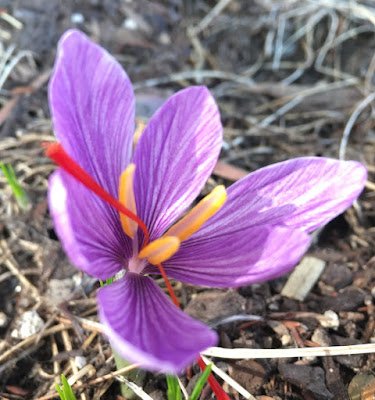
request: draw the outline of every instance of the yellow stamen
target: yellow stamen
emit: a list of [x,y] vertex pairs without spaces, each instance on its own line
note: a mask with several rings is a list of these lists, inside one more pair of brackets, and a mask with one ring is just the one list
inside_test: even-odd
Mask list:
[[150,263],[154,265],[157,265],[167,260],[175,254],[179,248],[180,241],[177,237],[171,236],[163,237],[156,240],[152,242],[145,247],[141,250],[138,256],[140,258],[147,258]]
[[166,232],[162,237],[177,236],[181,242],[193,234],[211,217],[221,208],[226,200],[226,191],[224,185],[219,185],[210,194],[205,197],[183,218],[179,221]]
[[[135,199],[133,185],[133,180],[135,169],[135,164],[130,164],[122,173],[120,177],[119,192],[119,202],[132,212],[133,214],[137,215]],[[127,235],[133,239],[136,233],[137,233],[138,225],[136,222],[129,218],[124,214],[120,213],[120,218],[123,230]]]

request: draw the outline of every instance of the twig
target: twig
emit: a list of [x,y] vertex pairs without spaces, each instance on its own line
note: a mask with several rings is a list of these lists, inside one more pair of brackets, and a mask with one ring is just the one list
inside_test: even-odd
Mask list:
[[[12,54],[15,49],[15,45],[9,45],[6,50],[2,55],[1,59],[0,60],[0,75],[1,75],[5,68]],[[0,88],[1,90],[1,85]]]
[[356,84],[357,79],[348,79],[348,80],[329,83],[320,84],[313,87],[302,90],[298,93],[294,93],[286,95],[283,97],[277,99],[270,102],[257,107],[254,111],[258,113],[264,111],[269,108],[282,105],[289,101],[290,101],[297,97],[305,98],[316,94],[340,88],[352,86]]
[[366,188],[370,190],[375,191],[375,183],[368,181],[366,181],[365,186]]
[[254,82],[252,79],[239,76],[235,74],[227,72],[216,70],[190,70],[192,71],[187,71],[168,75],[163,77],[149,79],[142,82],[134,83],[133,86],[134,90],[138,90],[143,88],[156,86],[169,83],[190,79],[199,80],[207,78],[218,79],[233,81],[242,85],[249,86],[253,86]]
[[284,105],[280,108],[274,113],[269,116],[262,121],[260,122],[259,126],[261,127],[265,127],[269,125],[277,119],[295,107],[303,101],[303,97],[301,96],[297,96],[292,100]]
[[[82,327],[98,333],[102,333],[103,332],[103,328],[101,324],[95,321],[90,320],[88,319],[75,316],[74,318],[81,323]],[[56,320],[63,323],[63,324],[72,325],[72,323],[69,319],[62,317],[57,316],[59,317],[56,317]]]
[[[4,261],[5,265],[11,273],[17,277],[21,284],[26,290],[30,290],[39,302],[41,297],[38,290],[22,273],[18,267],[14,259],[10,253],[9,255]],[[5,254],[9,254],[10,250],[5,240],[2,240],[0,243],[1,244],[0,253]]]
[[[22,348],[31,345],[34,341],[39,340],[44,337],[54,333],[63,331],[72,326],[72,322],[65,318],[56,317],[57,320],[61,320],[63,323],[52,327],[45,330],[42,334],[38,333],[31,336],[18,343],[7,351],[0,355],[0,363],[4,362],[8,358],[13,355],[13,353]],[[83,318],[76,317],[80,322],[84,328],[90,330],[101,333],[102,329],[101,324],[97,323],[98,322],[88,320]]]
[[350,133],[354,124],[358,117],[365,108],[373,101],[375,97],[375,93],[372,93],[362,100],[356,108],[349,119],[345,127],[341,141],[339,151],[339,157],[342,161],[343,160],[345,159],[345,154],[348,141]]
[[[82,373],[86,375],[87,369],[88,366],[90,370],[91,373],[93,369],[93,367],[91,364],[87,365],[79,371],[77,366],[72,358],[69,359],[69,364],[73,374],[68,380],[69,385],[71,385],[77,381],[79,382],[76,383],[80,383],[78,380],[81,376]],[[65,349],[68,352],[72,351],[72,346],[69,335],[67,330],[63,330],[61,333],[62,338]],[[80,395],[81,400],[87,400],[86,394],[83,391]]]
[[[23,348],[33,344],[33,343],[39,336],[39,334],[35,334],[31,336],[18,343],[2,354],[0,356],[0,363],[4,362],[6,360],[11,356],[17,351]],[[62,331],[66,329],[66,325],[64,324],[60,324],[46,330],[45,331],[42,335],[42,337],[44,337],[54,333]]]
[[221,325],[235,322],[244,321],[264,321],[264,318],[260,316],[254,315],[234,315],[222,319],[213,323],[209,325],[214,328],[215,328]]
[[0,16],[1,16],[2,19],[10,24],[10,25],[19,30],[22,29],[23,25],[23,23],[11,15],[6,12],[1,12]]
[[279,19],[279,23],[277,33],[274,56],[272,67],[273,71],[279,69],[280,65],[281,58],[283,53],[283,40],[285,29],[286,22],[286,18],[282,15]]
[[[86,383],[74,384],[72,388],[74,390],[82,389],[91,386],[99,384],[111,379],[113,379],[117,376],[129,371],[140,366],[139,364],[133,364],[124,368],[94,379],[87,382]],[[57,391],[56,393],[51,393],[47,395],[38,398],[35,400],[50,400],[50,399],[58,397]]]
[[32,54],[30,51],[20,51],[17,55],[12,58],[11,60],[1,72],[0,77],[0,90],[3,86],[3,85],[15,66],[16,66],[21,59],[25,57],[30,58],[31,58]]
[[79,370],[75,365],[75,368],[72,367],[73,372],[74,371],[73,375],[69,377],[68,382],[71,387],[76,381],[78,385],[82,384],[80,381],[81,378],[87,374],[91,377],[91,376],[95,374],[96,370],[92,364],[88,364]]
[[219,368],[211,361],[206,358],[206,357],[202,356],[203,361],[207,364],[212,364],[212,371],[219,376],[233,388],[240,394],[246,398],[244,399],[252,400],[256,400],[256,398],[250,394],[250,393],[227,374]]
[[341,72],[336,71],[322,65],[328,51],[347,40],[357,36],[357,35],[362,33],[373,32],[373,27],[364,26],[360,26],[345,32],[336,38],[333,42],[329,42],[322,47],[318,55],[315,63],[315,67],[319,72],[342,79],[355,79],[357,84],[359,81],[359,79],[347,73]]
[[79,384],[74,385],[73,388],[75,389],[79,389],[98,384],[110,379],[112,379],[129,371],[136,368],[140,367],[140,364],[131,364],[119,370],[110,373],[100,377],[96,378],[85,383]]
[[228,6],[231,1],[232,0],[220,0],[206,15],[199,23],[196,27],[192,28],[195,35],[199,34],[202,31],[208,27],[208,26],[213,20],[215,18]]
[[39,344],[35,344],[29,348],[21,352],[18,356],[14,357],[13,358],[2,365],[0,367],[0,377],[3,372],[4,371],[12,365],[14,366],[19,360],[21,360],[38,349],[42,344],[43,343],[37,343]]
[[114,378],[122,383],[126,384],[129,388],[133,390],[135,394],[139,396],[142,400],[153,400],[142,388],[135,384],[136,383],[131,382],[124,377],[122,376],[116,376],[116,378]]
[[375,71],[375,54],[374,54],[371,59],[368,69],[365,76],[364,86],[365,90],[365,93],[367,93],[371,91],[372,81]]
[[[52,354],[54,358],[58,353],[58,349],[55,337],[54,335],[50,335],[51,340]],[[53,371],[55,375],[58,375],[60,371],[60,363],[58,360],[54,359],[53,362]]]

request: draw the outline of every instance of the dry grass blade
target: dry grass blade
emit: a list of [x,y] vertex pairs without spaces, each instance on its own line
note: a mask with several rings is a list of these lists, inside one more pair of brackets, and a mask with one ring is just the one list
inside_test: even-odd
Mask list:
[[78,389],[83,388],[101,383],[107,380],[108,380],[112,379],[129,371],[136,368],[140,367],[140,364],[133,364],[118,370],[110,373],[100,377],[96,378],[85,383],[79,384],[74,385],[73,389]]
[[[67,319],[58,317],[55,319],[63,321],[63,323],[52,327],[42,332],[42,334],[36,334],[29,337],[18,343],[14,346],[0,355],[0,364],[6,360],[19,350],[30,345],[44,337],[54,333],[63,331],[67,329],[67,327],[71,327],[72,322]],[[82,318],[78,318],[84,328],[90,330],[97,332],[102,332],[101,324],[94,321],[89,320]]]
[[375,353],[375,344],[360,344],[358,345],[342,346],[320,347],[291,348],[279,349],[256,349],[242,348],[230,349],[214,347],[208,349],[202,353],[207,356],[230,359],[248,359],[271,358],[311,357],[334,356],[345,355],[364,354]]
[[232,81],[245,86],[253,86],[254,84],[253,80],[249,78],[243,77],[239,75],[228,72],[216,70],[192,70],[184,72],[171,74],[167,76],[156,78],[149,79],[142,82],[138,82],[133,85],[134,91],[144,88],[156,86],[169,83],[187,80],[193,80],[198,81],[209,78],[214,79],[218,79]]
[[10,24],[10,25],[19,30],[22,29],[23,25],[24,24],[13,16],[8,13],[3,11],[3,12],[0,13],[1,20],[2,19]]
[[[7,258],[4,259],[4,263],[10,272],[17,277],[22,286],[27,290],[29,290],[36,298],[36,299],[40,300],[40,295],[38,290],[24,275],[20,269],[11,253],[10,249],[7,242],[5,240],[1,240],[0,243],[1,246],[0,251],[0,255]],[[8,256],[5,255],[8,254]]]
[[124,377],[122,376],[117,376],[116,379],[117,380],[126,385],[131,389],[143,400],[153,400],[142,388],[135,384],[136,383],[131,382]]
[[365,98],[356,108],[352,114],[345,127],[340,145],[339,152],[339,158],[342,160],[346,159],[345,158],[345,154],[348,141],[351,130],[355,122],[363,110],[373,101],[375,97],[375,93],[372,93]]
[[253,396],[244,388],[233,379],[227,374],[219,368],[211,361],[204,356],[202,356],[203,361],[207,364],[212,364],[212,371],[216,374],[226,382],[247,400],[256,400],[254,396]]
[[185,400],[188,400],[189,398],[189,396],[184,385],[183,384],[180,378],[177,375],[177,378],[181,391],[184,396]]
[[[0,355],[0,363],[4,362],[5,361],[9,358],[14,355],[14,353],[23,348],[26,347],[33,345],[35,341],[39,338],[40,334],[35,334],[20,342],[13,346],[8,350],[4,352]],[[44,331],[41,337],[44,337],[57,332],[60,332],[66,329],[66,325],[64,324],[60,324],[55,326]]]
[[207,28],[214,18],[218,16],[229,4],[232,0],[220,0],[210,11],[200,22],[197,26],[193,28],[193,31],[195,35],[199,34],[202,31]]
[[[74,384],[72,388],[74,390],[82,389],[88,387],[99,384],[104,382],[115,378],[116,376],[121,375],[135,368],[139,368],[139,364],[132,364],[120,370],[115,371],[106,375],[93,379],[85,383]],[[59,396],[55,392],[41,397],[35,400],[48,400]]]
[[[373,306],[360,298],[370,299],[372,294],[375,230],[371,225],[374,215],[375,180],[374,143],[375,56],[368,50],[373,48],[375,12],[372,0],[256,0],[252,2],[229,0],[179,2],[173,9],[162,0],[146,1],[153,18],[146,22],[144,8],[137,2],[129,2],[118,10],[123,15],[115,19],[107,17],[116,7],[106,1],[99,19],[96,8],[81,0],[76,0],[83,5],[85,24],[92,38],[118,52],[116,56],[136,83],[138,136],[156,108],[172,93],[191,84],[206,84],[218,103],[224,128],[224,144],[219,162],[205,189],[241,179],[247,172],[294,157],[315,156],[337,158],[341,141],[341,158],[360,160],[369,167],[369,180],[355,210],[345,214],[348,237],[331,235],[327,254],[325,235],[321,235],[310,254],[327,262],[326,272],[338,263],[351,279],[351,289],[359,289],[355,312],[340,313],[341,296],[333,314],[320,312],[333,309],[328,303],[338,299],[331,295],[331,289],[344,296],[347,286],[337,289],[323,274],[310,292],[319,301],[302,303],[304,312],[292,312],[294,302],[282,299],[273,284],[264,283],[264,291],[254,286],[237,293],[248,300],[245,316],[242,308],[214,319],[208,325],[227,334],[228,347],[246,346],[246,349],[208,349],[205,354],[234,360],[250,358],[266,358],[291,357],[362,354],[375,352],[373,345],[304,348],[315,344],[311,331],[300,337],[299,348],[285,349],[298,338],[301,320],[308,319],[307,330],[317,326],[328,335],[348,339],[353,330],[362,343],[372,343],[374,334]],[[0,175],[0,235],[0,287],[6,294],[0,303],[8,319],[0,341],[0,380],[4,387],[9,381],[30,389],[29,397],[47,400],[58,396],[52,384],[61,372],[76,382],[73,386],[78,400],[83,392],[90,398],[108,397],[107,388],[125,369],[113,372],[113,357],[109,344],[101,337],[102,327],[93,316],[97,314],[95,298],[96,283],[80,285],[81,276],[73,274],[54,234],[46,203],[47,178],[55,167],[44,155],[39,142],[55,140],[47,102],[46,83],[49,77],[56,48],[54,42],[45,40],[40,53],[38,39],[47,37],[41,24],[33,28],[35,43],[19,47],[22,24],[12,16],[0,11],[0,38],[8,40],[0,43],[0,123],[1,127],[0,160],[12,165],[29,196],[32,207],[29,213],[21,213],[13,200],[5,178]],[[233,367],[225,373],[215,365],[213,371],[226,382],[235,396],[251,400],[291,397],[302,393],[273,368],[258,389],[247,385],[247,372]],[[32,306],[46,323],[40,333],[17,343],[10,335],[16,318]],[[51,280],[72,280],[72,298],[61,308],[48,305]],[[348,377],[356,368],[338,363],[334,374],[326,366],[333,359],[325,357],[314,362],[326,371],[326,385],[332,375],[347,388]],[[172,282],[184,307],[199,293],[210,289]],[[71,16],[58,1],[53,13],[63,18],[61,26],[71,26]],[[150,393],[163,386],[164,377],[156,374],[143,389]],[[21,15],[17,2],[9,2],[13,15]],[[128,383],[144,399],[151,399],[143,390]],[[347,359],[359,358],[365,367],[372,359],[365,355]],[[267,340],[280,344],[281,349],[269,350]],[[58,33],[59,28],[51,15],[49,28]],[[26,355],[29,359],[25,366],[20,362]],[[8,397],[16,400],[20,397],[10,393]],[[49,12],[47,6],[37,17]],[[286,329],[270,329],[272,324]],[[25,31],[31,27],[25,18]],[[345,398],[334,393],[333,399]]]

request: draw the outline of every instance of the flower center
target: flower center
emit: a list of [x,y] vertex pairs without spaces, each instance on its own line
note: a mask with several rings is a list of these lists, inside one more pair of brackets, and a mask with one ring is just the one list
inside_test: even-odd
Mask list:
[[[226,199],[226,192],[224,186],[218,186],[184,217],[174,225],[160,238],[149,243],[149,233],[145,224],[137,215],[133,181],[135,169],[135,165],[131,164],[121,173],[119,188],[119,200],[115,199],[103,188],[77,163],[66,153],[61,144],[57,143],[45,143],[46,155],[64,170],[113,207],[119,212],[123,231],[133,240],[133,256],[129,262],[128,268],[131,272],[141,273],[145,265],[145,259],[153,265],[157,265],[166,283],[174,303],[178,306],[178,303],[161,263],[172,257],[178,250],[181,242],[193,234],[211,217],[221,208]],[[138,254],[138,225],[144,233],[144,241],[141,249]]]
[[[219,185],[210,194],[205,197],[184,217],[174,225],[160,238],[155,240],[142,248],[138,255],[138,258],[146,258],[152,265],[158,265],[172,257],[178,250],[181,242],[188,238],[194,233],[211,217],[221,208],[226,199],[226,191],[224,185]],[[121,173],[119,188],[119,201],[136,216],[137,214],[133,183],[134,179],[135,164],[131,164]],[[136,238],[136,234],[138,227],[136,222],[129,217],[120,213],[120,217],[123,229],[126,234],[133,239]]]

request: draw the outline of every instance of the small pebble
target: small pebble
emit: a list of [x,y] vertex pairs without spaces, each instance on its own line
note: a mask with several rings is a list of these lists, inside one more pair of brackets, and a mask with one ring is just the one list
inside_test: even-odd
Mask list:
[[291,336],[288,334],[286,335],[282,335],[281,338],[281,342],[282,346],[285,346],[283,347],[290,345],[292,342]]
[[4,312],[0,312],[0,328],[2,328],[6,327],[8,323],[8,319],[5,313]]
[[207,323],[217,323],[221,320],[234,315],[243,314],[246,310],[246,299],[233,290],[229,290],[225,292],[215,291],[205,291],[197,294],[187,305],[184,310],[188,315]]
[[48,287],[47,292],[49,298],[52,304],[56,305],[60,303],[69,299],[72,295],[74,287],[74,283],[71,277],[64,279],[50,279],[48,283]]
[[170,45],[171,43],[171,39],[167,32],[162,32],[159,36],[158,40],[160,44],[165,45]]
[[44,322],[35,310],[31,311],[28,311],[22,314],[16,321],[16,327],[11,333],[11,337],[18,339],[25,339],[41,331],[44,325]]
[[135,20],[130,18],[125,18],[123,22],[123,27],[133,31],[138,29],[138,25],[136,21]]
[[223,140],[222,145],[223,150],[226,151],[230,150],[232,147],[232,145],[225,140]]
[[244,141],[244,137],[240,136],[236,137],[236,138],[232,140],[232,144],[235,146],[237,146],[241,145]]
[[75,365],[76,365],[78,369],[82,369],[83,367],[87,365],[87,362],[85,357],[81,356],[76,356],[75,359]]
[[326,319],[322,319],[320,322],[323,327],[327,328],[331,328],[336,330],[339,326],[340,325],[339,316],[335,312],[331,310],[326,310],[328,311],[324,312],[324,317],[325,315]]
[[324,347],[326,346],[330,346],[331,344],[330,340],[327,333],[324,329],[320,328],[316,328],[311,338],[311,340],[319,345]]
[[71,16],[71,22],[74,24],[81,24],[83,23],[85,19],[83,15],[80,13],[73,13]]

